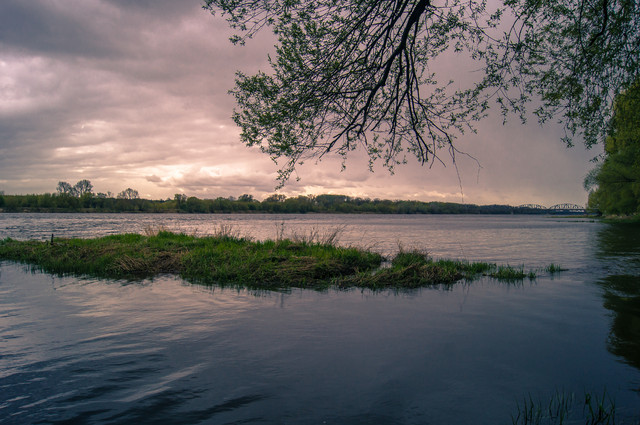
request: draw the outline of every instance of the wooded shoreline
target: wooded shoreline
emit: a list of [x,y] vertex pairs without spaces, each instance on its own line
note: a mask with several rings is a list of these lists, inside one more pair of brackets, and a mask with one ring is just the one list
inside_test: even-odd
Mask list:
[[431,202],[400,200],[387,200],[353,197],[342,195],[330,195],[300,196],[288,198],[283,195],[271,195],[261,202],[250,195],[242,195],[236,199],[235,197],[210,199],[202,199],[180,195],[165,200],[127,199],[108,197],[87,193],[81,196],[74,196],[67,194],[48,193],[35,195],[0,195],[0,212],[21,213],[131,213],[136,212],[151,213],[286,213],[388,214],[549,214],[548,210],[531,207],[500,205],[481,205],[445,202]]

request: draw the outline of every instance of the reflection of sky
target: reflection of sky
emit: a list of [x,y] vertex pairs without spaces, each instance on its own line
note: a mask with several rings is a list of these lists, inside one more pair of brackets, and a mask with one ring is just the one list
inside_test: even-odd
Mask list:
[[[56,369],[79,360],[85,355],[88,360],[103,356],[136,355],[147,356],[159,349],[144,343],[154,332],[163,342],[178,341],[201,332],[222,329],[247,309],[247,300],[252,298],[249,294],[241,295],[237,292],[231,295],[216,294],[216,297],[190,297],[194,289],[189,285],[176,283],[174,279],[157,278],[153,281],[133,282],[118,281],[108,282],[86,279],[62,278],[38,273],[31,275],[22,273],[20,266],[4,267],[0,279],[3,283],[20,281],[19,285],[2,285],[3,339],[1,376],[10,375],[29,365],[40,364],[40,367]],[[161,297],[173,300],[160,308],[153,303]],[[212,309],[207,317],[199,317],[195,312]],[[172,328],[178,323],[182,323],[180,332],[173,332]],[[186,324],[182,322],[186,316],[190,317]],[[171,315],[166,312],[169,307],[173,309]],[[223,309],[224,315],[216,314]]]
[[90,281],[23,273],[19,265],[4,263],[0,280],[0,304],[13,315],[0,326],[2,361],[0,365],[1,411],[22,423],[83,418],[92,422],[168,421],[174,423],[258,421],[272,423],[349,422],[350,416],[369,415],[364,422],[391,423],[419,414],[417,423],[506,423],[518,401],[529,395],[544,397],[560,389],[580,396],[584,390],[599,394],[605,386],[624,414],[638,397],[628,389],[628,383],[638,378],[638,372],[607,353],[604,343],[609,327],[597,288],[578,283],[572,270],[552,280],[546,277],[519,285],[507,285],[486,279],[441,289],[426,289],[406,292],[332,291],[254,292],[186,285],[168,276],[141,283]]
[[[0,189],[8,193],[53,192],[59,179],[72,183],[85,178],[92,181],[96,192],[117,192],[132,186],[144,197],[165,198],[179,192],[203,198],[251,193],[259,199],[274,190],[276,166],[263,154],[238,142],[238,130],[230,118],[235,103],[227,92],[232,86],[235,69],[251,72],[266,67],[266,52],[272,49],[272,38],[264,33],[244,47],[233,47],[228,41],[229,31],[225,22],[201,10],[199,0],[142,2],[122,0],[68,1],[62,2],[6,0],[0,4],[0,124]],[[583,204],[586,198],[581,181],[591,165],[587,160],[599,152],[583,152],[583,148],[565,149],[561,143],[559,128],[552,125],[542,129],[535,124],[521,126],[514,122],[503,127],[499,118],[493,117],[480,124],[479,133],[459,139],[459,148],[480,160],[481,170],[471,158],[457,157],[465,202],[522,204],[531,202],[549,205],[564,202]],[[284,194],[335,193],[382,198],[461,201],[460,187],[454,166],[437,164],[431,169],[411,163],[391,175],[380,169],[371,174],[363,157],[355,155],[342,174],[338,158],[327,158],[319,167],[311,160],[284,189]]]

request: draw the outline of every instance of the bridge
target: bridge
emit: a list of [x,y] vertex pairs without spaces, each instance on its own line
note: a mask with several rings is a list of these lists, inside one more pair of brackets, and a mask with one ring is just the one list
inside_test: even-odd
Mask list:
[[579,205],[568,203],[561,204],[557,204],[547,208],[547,207],[537,204],[525,204],[515,207],[516,211],[521,212],[537,213],[548,214],[586,214],[588,210],[584,207]]
[[517,207],[516,208],[528,209],[541,210],[547,210],[547,207],[537,204],[525,204]]

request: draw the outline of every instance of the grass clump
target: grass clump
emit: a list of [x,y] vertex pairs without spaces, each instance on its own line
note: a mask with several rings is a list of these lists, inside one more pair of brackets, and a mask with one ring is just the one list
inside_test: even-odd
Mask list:
[[526,272],[523,264],[519,267],[514,267],[507,265],[503,266],[497,266],[488,274],[492,277],[502,280],[522,280],[526,278],[535,279],[536,273],[533,271]]
[[207,237],[199,237],[162,231],[148,236],[136,234],[115,235],[94,239],[55,239],[53,244],[47,242],[4,240],[0,243],[0,258],[26,263],[44,271],[59,274],[75,274],[111,278],[146,278],[165,273],[176,274],[190,281],[209,284],[227,284],[262,288],[286,286],[309,287],[325,285],[332,278],[378,267],[383,259],[379,254],[356,249],[301,242],[296,243],[289,240],[257,242],[224,234]]
[[567,423],[581,423],[593,425],[614,425],[621,422],[616,422],[616,410],[615,401],[604,392],[601,396],[585,393],[583,397],[577,397],[573,394],[558,391],[547,401],[536,400],[530,395],[524,398],[522,402],[517,404],[517,413],[512,416],[512,425],[559,425]]
[[[516,268],[489,263],[452,260],[434,260],[425,252],[417,250],[408,251],[402,250],[391,260],[388,267],[381,267],[383,259],[382,255],[363,249],[337,246],[329,242],[335,240],[335,234],[320,237],[316,234],[303,238],[256,241],[240,237],[232,229],[222,228],[212,236],[201,236],[173,233],[160,228],[145,230],[144,234],[122,234],[93,239],[56,239],[51,242],[4,240],[0,241],[0,258],[29,264],[36,269],[60,275],[73,274],[106,278],[127,279],[149,278],[159,274],[176,274],[191,282],[206,284],[231,285],[262,289],[293,287],[322,289],[332,286],[344,288],[359,287],[375,289],[392,288],[412,288],[442,284],[451,284],[462,279],[472,280],[480,276],[488,276],[505,281],[521,280],[527,277],[534,278],[535,272],[525,272],[524,267]],[[559,266],[553,265],[549,272],[561,270]]]
[[442,259],[434,260],[425,252],[419,250],[401,251],[393,258],[389,267],[378,269],[373,272],[360,273],[352,276],[343,277],[336,282],[338,286],[346,287],[353,286],[375,289],[386,288],[411,288],[442,284],[451,284],[463,279],[472,280],[480,276],[489,276],[502,281],[510,281],[531,276],[521,270],[507,266],[498,266],[492,263]]
[[557,264],[552,263],[546,267],[545,266],[544,271],[551,274],[559,273],[560,272],[568,270]]

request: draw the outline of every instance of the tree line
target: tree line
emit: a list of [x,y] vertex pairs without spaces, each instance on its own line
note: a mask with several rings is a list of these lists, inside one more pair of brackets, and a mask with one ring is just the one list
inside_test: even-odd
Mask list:
[[140,199],[138,191],[130,188],[125,189],[116,195],[110,192],[104,193],[94,193],[92,184],[89,180],[83,179],[72,185],[62,180],[57,184],[56,193],[33,194],[23,195],[6,195],[0,190],[0,211],[7,212],[124,212],[145,211],[152,212],[146,206],[150,201]]
[[623,215],[640,214],[640,78],[634,84],[616,98],[614,105],[614,113],[610,122],[608,134],[605,143],[605,150],[604,159],[589,174],[585,180],[585,189],[590,190],[589,201],[589,207],[597,209],[606,214],[618,214]]
[[[93,184],[88,180],[84,179],[79,181],[73,186],[67,182],[63,181],[58,182],[57,189],[57,193],[62,196],[81,198],[86,197],[93,197]],[[139,198],[139,194],[137,190],[127,188],[119,193],[116,197],[118,199],[135,199]],[[95,195],[99,198],[115,198],[111,192],[106,193],[98,193]]]
[[[541,211],[504,205],[480,205],[443,202],[429,202],[402,200],[385,200],[330,194],[287,197],[281,194],[274,194],[260,201],[249,194],[244,194],[238,197],[218,197],[214,199],[201,199],[176,193],[173,198],[158,200],[141,199],[133,189],[128,189],[116,195],[100,193],[94,195],[90,181],[84,181],[78,186],[59,185],[57,193],[18,195],[5,195],[0,192],[0,211],[7,212],[103,212],[108,213],[133,212],[156,213],[366,213],[389,214],[488,214],[541,213]],[[66,190],[70,187],[83,190]]]

